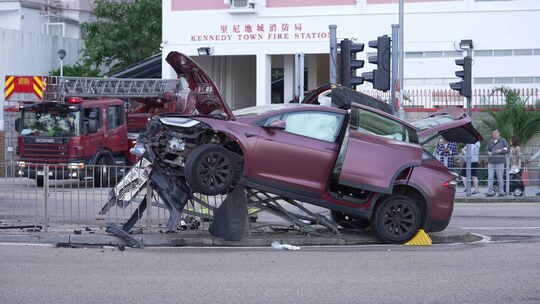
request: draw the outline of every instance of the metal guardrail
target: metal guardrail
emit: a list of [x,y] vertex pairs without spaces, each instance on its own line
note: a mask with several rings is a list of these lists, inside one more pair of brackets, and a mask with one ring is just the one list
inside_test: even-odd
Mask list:
[[[147,195],[145,187],[129,205],[121,204],[114,204],[106,214],[100,214],[102,207],[108,202],[111,189],[131,167],[121,166],[96,166],[72,167],[43,164],[21,167],[14,161],[0,162],[0,199],[0,229],[7,227],[18,227],[42,230],[80,230],[91,229],[105,230],[107,223],[121,224],[126,222],[137,209],[139,202]],[[152,195],[154,199],[152,205],[137,224],[146,231],[153,231],[166,230],[166,225],[169,218],[169,212],[160,201],[157,195]],[[201,196],[197,197],[214,208],[206,208],[192,201],[188,202],[183,217],[194,216],[202,225],[199,229],[208,229],[205,218],[211,217],[214,209],[220,205],[223,199],[221,196],[212,197]],[[69,179],[56,179],[59,177],[72,177]],[[101,173],[103,178],[94,178]],[[16,173],[10,176],[8,172]],[[106,175],[111,182],[107,182]]]
[[[407,111],[433,111],[437,109],[452,106],[461,107],[465,107],[466,103],[464,98],[458,92],[451,90],[417,89],[419,90],[404,90],[404,99],[400,105]],[[472,100],[472,111],[479,111],[494,110],[502,108],[506,105],[506,97],[504,93],[499,90],[485,90],[479,89],[473,91]],[[540,90],[535,88],[525,88],[521,89],[512,89],[525,103],[525,107],[532,108],[540,108]],[[377,90],[368,90],[363,92],[364,93],[382,100],[390,100],[390,92],[385,93]]]
[[[121,224],[126,222],[138,207],[138,203],[147,195],[145,186],[130,205],[114,204],[106,214],[100,214],[101,209],[109,199],[111,188],[132,167],[120,166],[57,166],[50,164],[20,167],[15,161],[0,162],[0,223],[0,227],[19,227],[61,230],[105,229],[107,223]],[[511,195],[517,185],[523,184],[523,197],[535,197],[540,190],[540,165],[527,166],[529,175],[527,183],[505,170],[504,190],[509,201],[515,197]],[[154,202],[138,223],[146,231],[165,230],[170,213],[159,200],[157,195],[153,195]],[[189,202],[183,216],[195,216],[203,214],[208,216],[198,216],[199,222],[206,223],[202,218],[211,217],[214,209],[220,205],[224,198],[220,196],[211,197],[202,196],[198,197],[212,207],[207,209],[201,205],[194,202]],[[487,169],[482,155],[481,166],[477,170],[481,195],[487,193]],[[456,197],[464,196],[464,187],[460,183]],[[449,168],[457,172],[462,171],[462,167]],[[71,177],[71,179],[56,179],[59,177]],[[103,174],[101,178],[95,178],[99,173]],[[208,227],[203,225],[201,230]],[[110,184],[104,176],[108,177]]]

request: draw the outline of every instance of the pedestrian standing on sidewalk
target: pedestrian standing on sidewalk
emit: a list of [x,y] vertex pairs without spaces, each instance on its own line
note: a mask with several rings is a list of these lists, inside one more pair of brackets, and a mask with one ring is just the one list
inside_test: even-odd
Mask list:
[[508,151],[508,145],[507,141],[503,138],[501,138],[500,133],[498,129],[494,129],[491,134],[491,138],[489,142],[487,147],[488,155],[488,192],[485,194],[488,196],[495,196],[495,189],[493,188],[494,180],[494,175],[496,175],[498,184],[498,196],[505,196],[503,177],[505,167],[506,159],[506,155]]
[[[529,161],[533,161],[537,159],[539,160],[538,163],[539,170],[540,168],[540,148],[529,160]],[[540,170],[538,171],[537,181],[540,182]],[[540,196],[540,192],[539,192],[535,194],[538,196]]]
[[438,143],[434,154],[437,159],[446,167],[451,170],[455,169],[454,161],[454,157],[457,153],[457,144],[453,142],[448,142],[445,138],[441,138]]
[[471,146],[471,175],[473,190],[471,194],[479,194],[479,181],[477,176],[479,164],[480,145],[481,145],[479,140],[474,144],[470,144],[464,147],[462,151],[462,160],[463,164],[462,167],[461,174],[465,188],[467,185],[466,172],[467,164],[466,160],[467,146]]

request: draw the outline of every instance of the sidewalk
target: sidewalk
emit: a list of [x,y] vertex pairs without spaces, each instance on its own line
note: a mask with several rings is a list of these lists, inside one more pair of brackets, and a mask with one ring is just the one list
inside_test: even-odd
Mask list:
[[465,187],[461,185],[456,188],[455,202],[459,203],[462,202],[473,203],[479,202],[483,203],[496,202],[540,202],[540,196],[537,196],[536,193],[540,192],[540,186],[529,186],[525,187],[525,191],[523,196],[515,196],[511,194],[506,195],[501,197],[497,196],[488,197],[486,194],[488,189],[487,186],[480,186],[480,192],[472,195],[466,198]]
[[[342,233],[337,235],[329,233],[323,233],[318,236],[305,235],[297,231],[279,232],[253,232],[242,241],[234,242],[226,241],[212,236],[206,231],[200,230],[198,231],[187,231],[169,234],[163,233],[156,233],[132,234],[134,238],[141,240],[145,247],[269,247],[273,241],[299,246],[325,246],[348,245],[365,245],[382,244],[371,232],[353,233]],[[26,233],[13,230],[11,231],[0,231],[0,242],[13,243],[52,244],[66,246],[125,246],[125,241],[101,231],[84,232],[77,234],[70,232],[61,232],[57,231]],[[444,231],[429,234],[434,244],[441,243],[460,243],[478,241],[479,237],[456,227],[450,227]]]

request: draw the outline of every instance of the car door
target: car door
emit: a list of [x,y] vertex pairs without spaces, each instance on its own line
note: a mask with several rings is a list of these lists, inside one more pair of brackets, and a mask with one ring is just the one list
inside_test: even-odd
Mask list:
[[[318,195],[325,190],[328,178],[336,159],[338,151],[338,146],[336,142],[342,128],[345,117],[345,113],[340,113],[320,111],[295,111],[273,116],[267,119],[262,127],[254,152],[255,162],[253,174],[259,181],[268,182],[283,189],[292,191],[305,190],[305,195]],[[276,120],[283,120],[286,124],[285,129],[279,130],[265,127]]]
[[[103,136],[104,132],[103,127],[103,116],[99,107],[95,106],[96,107],[89,107],[83,108],[83,128],[85,136],[84,137],[84,145],[83,153],[85,157],[91,157],[95,155],[97,151],[102,147],[103,143]],[[89,126],[92,124],[94,125],[94,130]]]
[[340,157],[336,165],[339,184],[365,190],[391,194],[393,181],[406,169],[420,164],[422,149],[417,143],[416,133],[414,128],[379,113],[362,108],[352,107],[349,134],[341,148]]

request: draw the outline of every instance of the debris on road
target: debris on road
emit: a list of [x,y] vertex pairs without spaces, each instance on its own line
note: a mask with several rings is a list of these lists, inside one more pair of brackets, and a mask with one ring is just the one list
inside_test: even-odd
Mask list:
[[282,250],[289,250],[294,251],[302,249],[298,246],[296,246],[288,244],[282,244],[278,241],[274,241],[271,243],[271,247],[275,249]]

